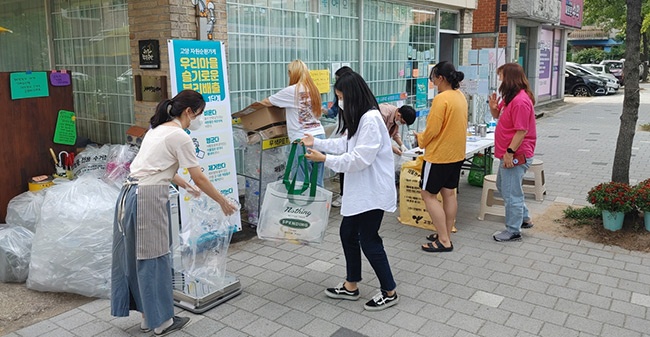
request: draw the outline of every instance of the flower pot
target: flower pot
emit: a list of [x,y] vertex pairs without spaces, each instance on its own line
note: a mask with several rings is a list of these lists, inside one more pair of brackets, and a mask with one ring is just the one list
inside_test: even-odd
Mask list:
[[644,219],[645,229],[648,231],[650,231],[650,211],[646,211],[645,213],[644,211]]
[[602,210],[602,215],[604,228],[611,231],[616,231],[621,229],[623,224],[625,214],[622,212],[613,212]]

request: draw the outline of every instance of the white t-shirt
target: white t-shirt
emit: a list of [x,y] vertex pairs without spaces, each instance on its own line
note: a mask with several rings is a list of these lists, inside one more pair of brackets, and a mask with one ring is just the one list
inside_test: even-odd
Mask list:
[[349,140],[345,137],[330,139],[314,139],[314,148],[328,153],[324,165],[336,172],[344,172],[344,191],[340,213],[344,216],[351,216],[375,209],[379,209],[393,213],[396,209],[396,195],[394,161],[391,141],[383,119],[378,110],[370,110],[361,117],[357,131]]
[[305,133],[310,134],[314,136],[319,135],[324,135],[325,131],[320,122],[312,113],[312,106],[309,94],[301,88],[299,99],[296,99],[296,85],[291,85],[281,90],[275,94],[269,97],[269,101],[275,106],[285,108],[288,135],[291,140],[301,139]]
[[140,185],[168,185],[180,167],[187,168],[191,168],[199,166],[194,144],[189,135],[182,129],[175,126],[159,125],[159,126],[147,132],[137,155],[130,166],[130,177],[137,178]]

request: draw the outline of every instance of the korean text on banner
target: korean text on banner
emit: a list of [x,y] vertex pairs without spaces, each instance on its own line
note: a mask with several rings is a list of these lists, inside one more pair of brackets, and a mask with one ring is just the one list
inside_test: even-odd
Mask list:
[[[206,106],[203,113],[204,123],[200,129],[193,131],[188,131],[195,148],[195,154],[203,171],[214,186],[225,196],[234,200],[238,200],[238,193],[234,151],[231,111],[225,53],[225,47],[221,41],[168,40],[168,45],[172,94],[176,95],[181,91],[187,89],[194,90],[202,94],[206,102]],[[191,196],[184,191],[180,190],[181,200],[179,204],[181,213],[181,223],[187,222]],[[178,174],[192,184],[191,177],[187,169],[181,167]],[[241,229],[241,221],[239,212],[231,217],[232,224]]]

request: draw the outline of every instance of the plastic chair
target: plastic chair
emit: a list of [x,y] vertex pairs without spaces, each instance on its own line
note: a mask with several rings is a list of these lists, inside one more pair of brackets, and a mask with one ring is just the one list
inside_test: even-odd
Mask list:
[[491,175],[487,175],[484,177],[480,208],[478,218],[480,220],[484,220],[484,215],[489,214],[499,216],[505,216],[505,209],[503,199],[494,196],[494,194],[497,190],[496,183],[496,173]]
[[523,190],[525,194],[535,194],[535,200],[540,201],[544,200],[544,194],[546,194],[545,181],[543,162],[542,160],[534,159],[532,163],[528,170],[529,172],[533,173],[533,177],[524,177],[523,184]]

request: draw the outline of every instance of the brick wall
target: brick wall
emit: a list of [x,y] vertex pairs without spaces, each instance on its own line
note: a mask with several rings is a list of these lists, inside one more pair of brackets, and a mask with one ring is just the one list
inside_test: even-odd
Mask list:
[[[162,76],[168,76],[168,91],[171,96],[171,85],[169,77],[169,62],[167,44],[167,39],[198,39],[198,30],[197,11],[190,0],[165,0],[151,1],[129,0],[128,6],[131,55],[131,64],[133,71],[133,75]],[[160,48],[161,64],[160,69],[139,69],[138,40],[158,39]],[[213,0],[217,21],[213,32],[215,40],[227,41],[227,31],[226,0]],[[150,118],[153,114],[157,102],[148,102],[134,101],[135,124],[144,127],[148,127]]]
[[[477,8],[474,12],[473,29],[473,33],[491,32],[495,32],[495,24],[496,18],[495,14],[496,8],[495,8],[497,1],[495,0],[482,0],[478,2]],[[485,48],[494,48],[495,43],[493,38],[480,38],[476,39],[473,39],[472,45],[474,49]],[[500,11],[500,27],[507,27],[508,20],[507,15],[507,11]],[[505,47],[507,42],[507,33],[501,33],[499,36],[499,47]],[[500,5],[507,5],[507,0],[501,0]]]

